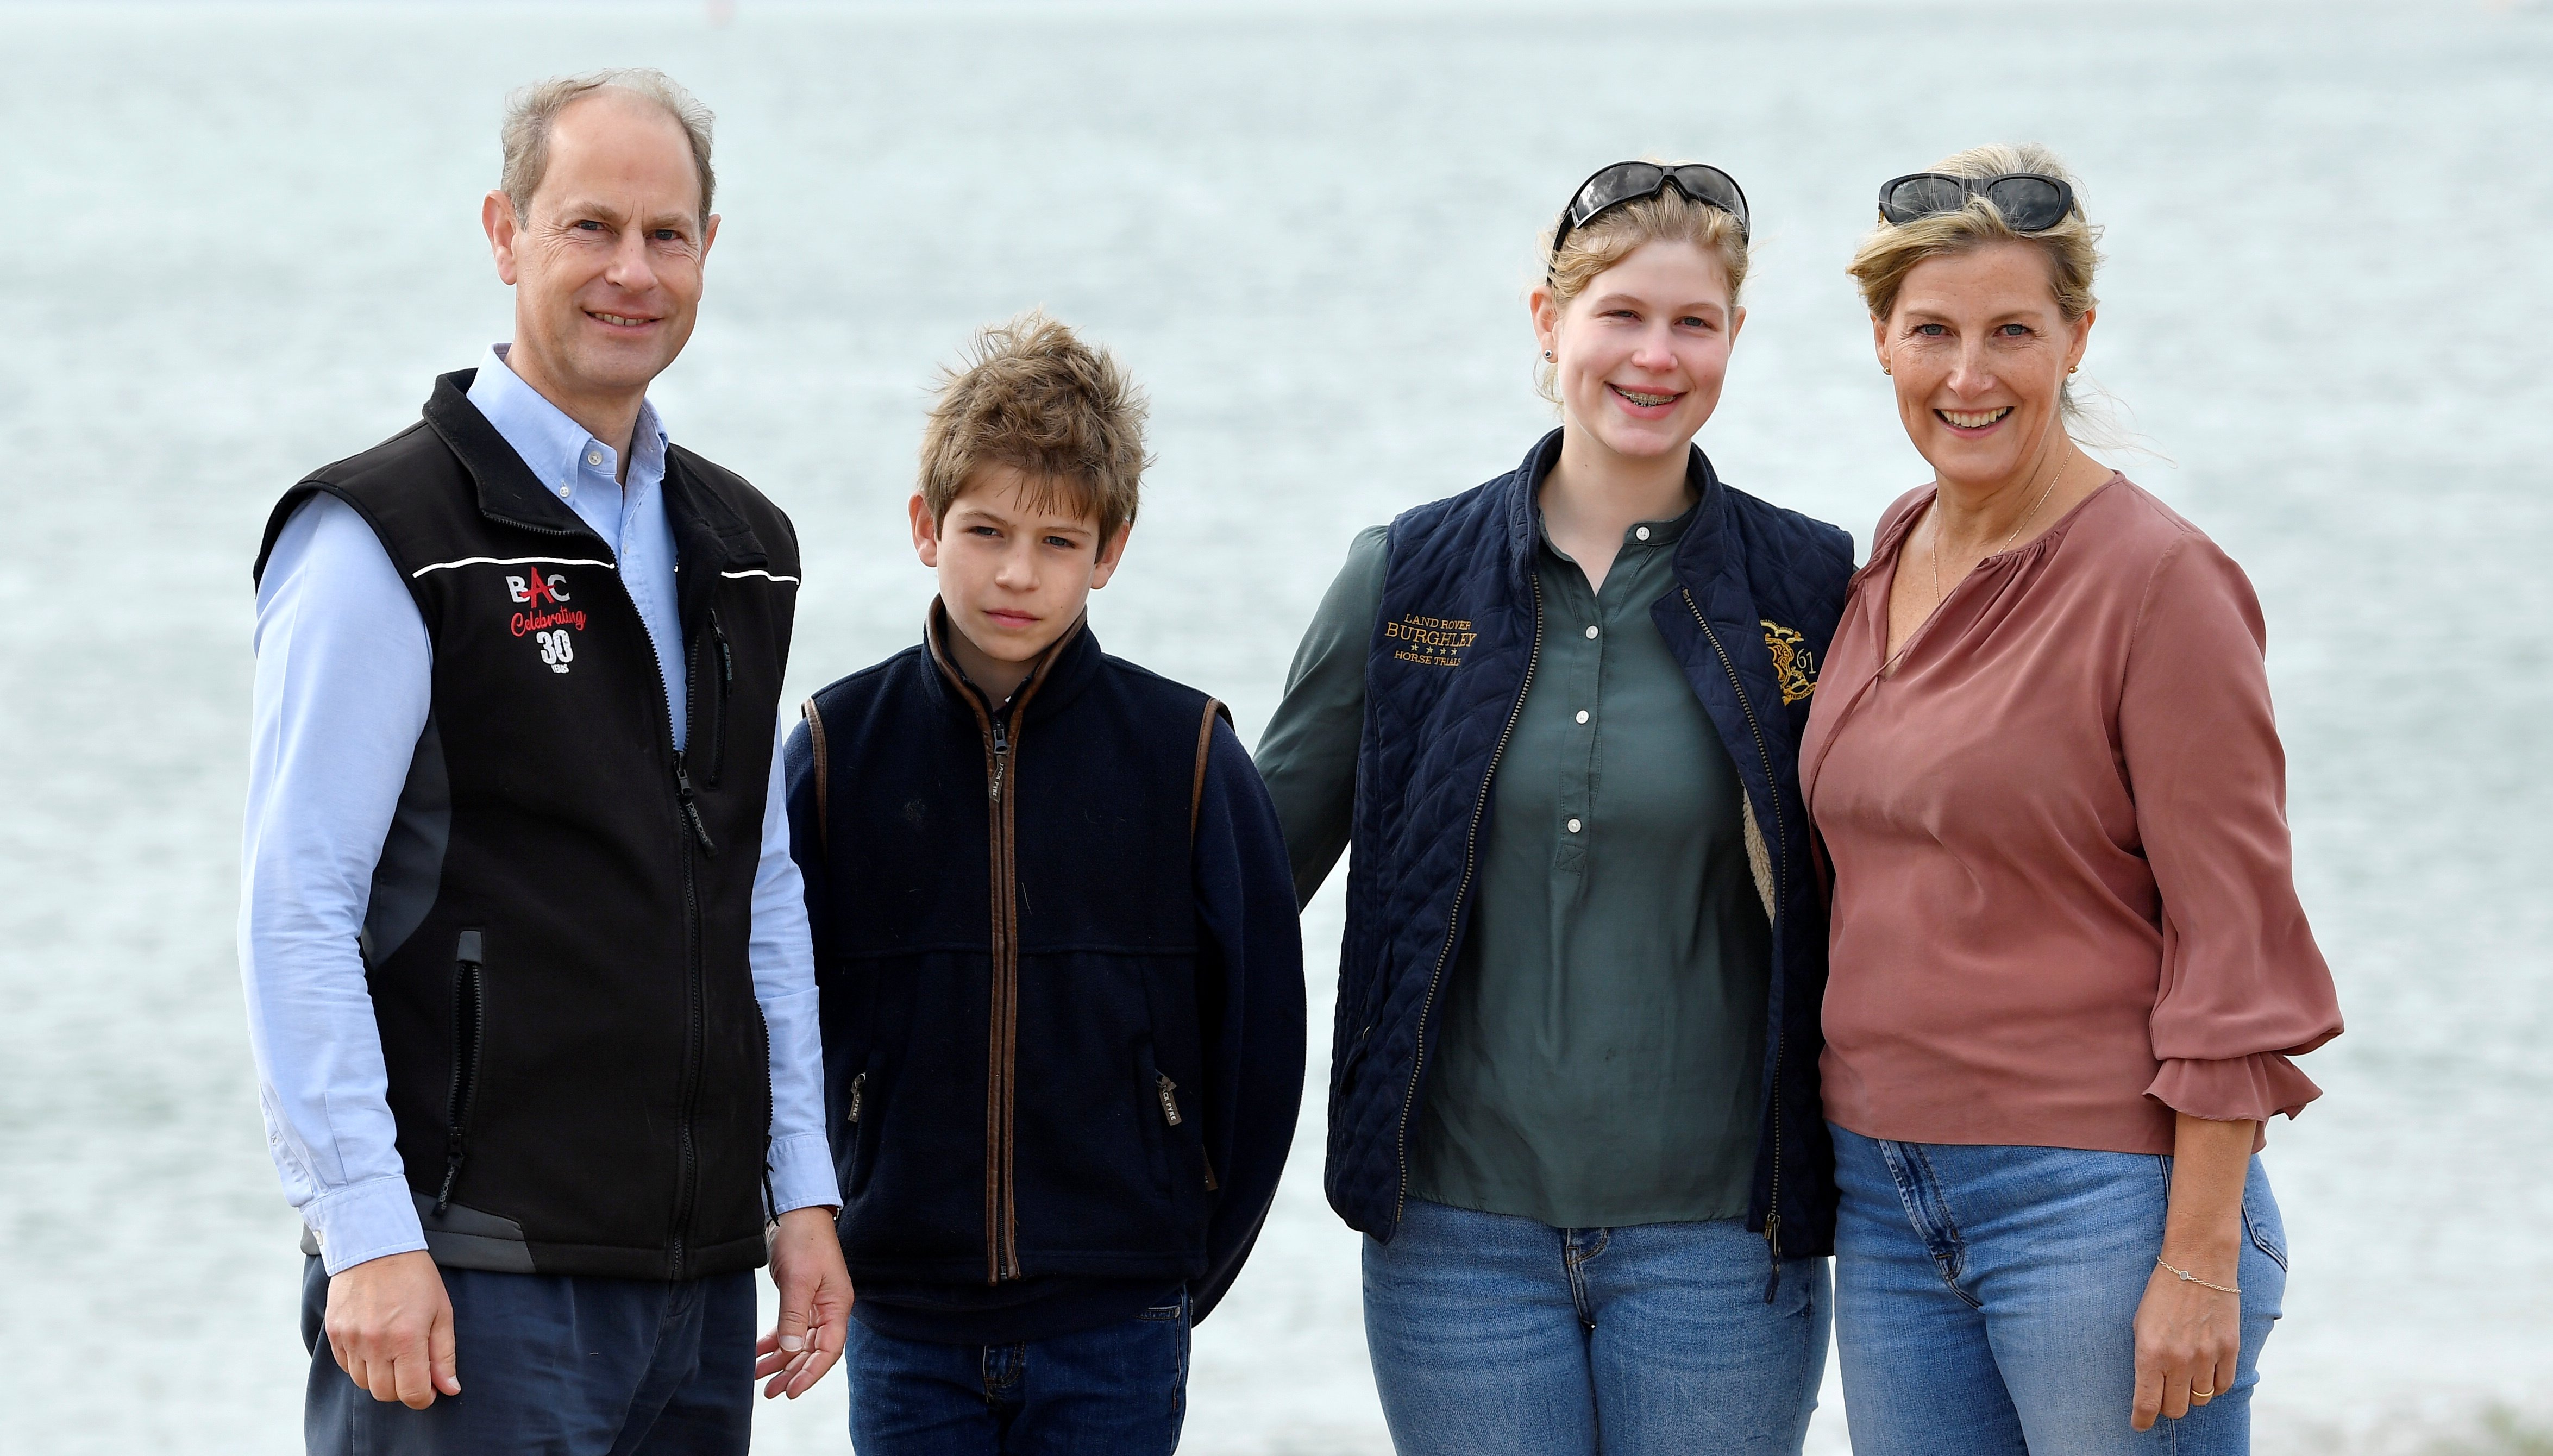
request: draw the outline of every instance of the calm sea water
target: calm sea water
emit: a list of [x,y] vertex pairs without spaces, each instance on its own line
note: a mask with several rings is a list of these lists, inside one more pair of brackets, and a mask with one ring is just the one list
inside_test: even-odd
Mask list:
[[[1159,462],[1130,564],[1093,612],[1108,647],[1224,696],[1256,737],[1297,633],[1356,528],[1504,470],[1549,419],[1529,391],[1531,235],[1594,165],[1646,152],[1717,161],[1746,183],[1760,222],[1751,321],[1706,446],[1731,481],[1856,530],[1924,472],[1897,429],[1841,266],[1879,179],[1982,139],[2042,138],[2076,165],[2111,256],[2089,364],[2161,453],[2124,462],[2246,563],[2268,607],[2303,894],[2340,980],[2352,1030],[2306,1064],[2330,1095],[2271,1144],[2296,1269],[2259,1402],[2263,1450],[2319,1451],[2553,1388],[2553,939],[2548,440],[2553,13],[2524,5],[1584,8],[802,8],[745,3],[722,26],[700,6],[0,7],[0,1449],[33,1453],[297,1449],[296,1230],[265,1158],[232,952],[254,543],[267,506],[301,472],[399,428],[437,371],[469,365],[509,316],[475,225],[502,93],[525,78],[611,62],[665,65],[719,109],[723,215],[702,330],[658,396],[681,439],[748,473],[795,514],[809,551],[793,690],[807,689],[910,641],[930,590],[900,520],[928,374],[972,325],[1041,303],[1117,349],[1152,389]],[[1361,1342],[1355,1239],[1321,1202],[1318,1066],[1296,1162],[1248,1276],[1196,1344],[1190,1451],[1385,1451]],[[764,1449],[841,1451],[839,1382],[764,1422]],[[1339,923],[1334,889],[1309,916],[1318,1026]],[[1832,1382],[1815,1449],[1843,1449]]]

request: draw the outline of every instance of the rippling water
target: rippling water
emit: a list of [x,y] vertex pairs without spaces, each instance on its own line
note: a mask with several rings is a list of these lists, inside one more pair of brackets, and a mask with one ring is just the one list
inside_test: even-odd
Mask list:
[[[1521,304],[1534,231],[1593,165],[1646,152],[1712,159],[1743,179],[1759,217],[1753,316],[1706,446],[1731,481],[1856,530],[1923,471],[1897,429],[1841,266],[1879,179],[1987,138],[2043,138],[2076,165],[2111,255],[2090,362],[2162,455],[2124,462],[2244,561],[2267,602],[2304,897],[2341,982],[2351,1033],[2306,1064],[2330,1095],[2271,1144],[2296,1267],[2259,1403],[2263,1450],[2292,1450],[2553,1387],[2553,952],[2548,441],[2553,17],[2541,5],[1584,8],[795,8],[748,3],[723,27],[697,5],[0,7],[0,434],[7,547],[0,591],[0,1446],[14,1452],[280,1452],[297,1441],[296,1229],[265,1159],[231,946],[255,534],[283,486],[412,419],[432,373],[469,364],[508,317],[475,226],[502,92],[526,78],[610,62],[665,65],[720,111],[722,230],[701,332],[657,393],[680,439],[749,474],[796,515],[809,552],[794,687],[807,688],[908,642],[930,592],[900,519],[929,369],[974,324],[1041,302],[1116,348],[1153,390],[1159,464],[1129,566],[1093,613],[1108,647],[1223,695],[1255,738],[1297,633],[1357,527],[1504,470],[1542,427]],[[1356,1244],[1319,1198],[1317,1094],[1278,1207],[1244,1283],[1196,1343],[1190,1451],[1384,1451],[1357,1319]],[[764,1449],[840,1451],[840,1383],[764,1422]],[[1338,923],[1335,889],[1310,914],[1319,1025]],[[1832,1382],[1814,1447],[1843,1448]]]

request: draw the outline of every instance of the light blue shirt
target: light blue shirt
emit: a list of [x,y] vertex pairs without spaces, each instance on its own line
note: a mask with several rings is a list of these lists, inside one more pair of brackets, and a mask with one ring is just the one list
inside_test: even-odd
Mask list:
[[[298,508],[279,534],[258,593],[250,779],[238,942],[268,1140],[288,1199],[318,1240],[327,1272],[426,1246],[395,1142],[379,1034],[358,948],[374,871],[431,707],[432,648],[414,601],[379,539],[350,505],[323,494]],[[638,415],[624,490],[614,453],[510,372],[499,345],[482,364],[468,396],[537,477],[605,540],[650,635],[664,675],[676,746],[688,736],[674,546],[662,492],[667,437],[650,403]],[[773,1212],[840,1201],[823,1123],[821,1041],[802,878],[791,856],[779,751],[775,746],[753,901],[748,958],[771,1041]]]

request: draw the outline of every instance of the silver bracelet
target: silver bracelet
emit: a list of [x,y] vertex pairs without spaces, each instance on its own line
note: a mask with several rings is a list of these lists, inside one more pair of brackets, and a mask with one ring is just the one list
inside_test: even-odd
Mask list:
[[2158,1256],[2157,1265],[2185,1283],[2192,1284],[2211,1289],[2239,1295],[2241,1291],[2237,1287],[2216,1284],[2200,1279],[2189,1273],[2170,1265]]

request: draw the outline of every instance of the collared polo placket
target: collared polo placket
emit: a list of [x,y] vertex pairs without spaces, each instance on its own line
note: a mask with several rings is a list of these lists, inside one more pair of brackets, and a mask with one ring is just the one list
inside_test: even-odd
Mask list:
[[1671,550],[1679,533],[1670,522],[1650,522],[1628,528],[1603,590],[1592,589],[1584,569],[1541,532],[1536,566],[1546,601],[1544,654],[1546,681],[1559,693],[1566,714],[1577,729],[1560,757],[1554,872],[1583,876],[1597,826],[1597,801],[1602,787],[1604,708],[1609,667],[1618,655],[1611,647],[1627,614],[1644,619],[1655,592],[1638,589],[1646,567]]

